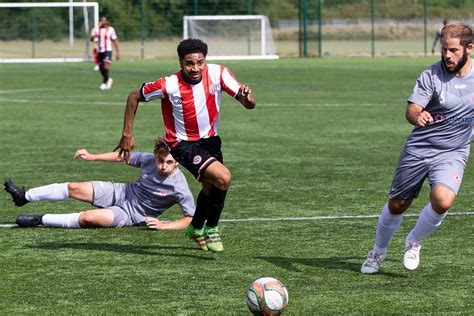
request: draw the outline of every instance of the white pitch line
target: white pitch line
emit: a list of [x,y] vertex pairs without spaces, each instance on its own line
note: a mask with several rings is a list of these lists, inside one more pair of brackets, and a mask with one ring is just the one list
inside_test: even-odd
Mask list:
[[19,225],[13,224],[0,224],[0,228],[9,228],[16,227]]
[[[61,104],[74,105],[78,104],[97,105],[123,105],[124,102],[102,101],[96,101],[74,100],[45,100],[23,99],[4,99],[0,98],[0,103],[22,103],[45,104]],[[321,107],[355,107],[353,106],[362,107],[369,107],[378,106],[380,105],[369,103],[346,104],[334,103],[319,103],[303,103],[293,104],[289,107],[312,107],[316,108]],[[260,103],[257,107],[288,107],[288,104],[270,103]],[[228,106],[237,106],[239,105],[231,103],[233,104],[228,104]],[[0,94],[2,94],[2,90],[0,90]]]
[[[221,219],[220,222],[247,222],[270,221],[295,221],[318,220],[327,220],[350,219],[357,219],[378,218],[380,214],[375,214],[373,215],[352,215],[330,216],[325,216],[303,217],[293,217],[271,218],[252,218],[230,219]],[[455,216],[467,216],[474,215],[474,212],[453,212],[446,215]],[[418,217],[420,214],[407,214],[403,217]]]
[[0,94],[15,93],[35,92],[42,91],[51,91],[55,89],[51,88],[37,88],[35,89],[18,89],[4,90],[0,90]]
[[[337,103],[320,103],[316,102],[314,103],[298,103],[293,104],[289,107],[288,104],[280,103],[260,103],[259,102],[258,107],[285,107],[289,108],[296,107],[355,107],[353,106],[362,107],[366,107],[381,106],[376,104],[370,103],[355,103],[357,104],[349,103],[343,103],[345,104]],[[238,104],[233,104],[236,105]]]
[[123,105],[124,103],[125,102],[121,102],[99,101],[83,101],[85,100],[79,101],[57,100],[42,100],[20,99],[4,99],[0,98],[0,103],[22,103],[45,104],[49,104],[72,105],[79,105],[83,104],[92,105]]
[[[375,214],[373,215],[353,215],[329,216],[325,216],[303,217],[293,217],[271,218],[251,218],[229,219],[221,219],[220,222],[250,222],[273,221],[298,221],[321,220],[327,220],[350,219],[360,219],[377,218],[380,216]],[[447,214],[450,216],[470,216],[474,215],[474,212],[455,212]],[[0,224],[0,228],[8,228],[19,227],[15,224]],[[420,214],[407,214],[403,217],[418,217]]]

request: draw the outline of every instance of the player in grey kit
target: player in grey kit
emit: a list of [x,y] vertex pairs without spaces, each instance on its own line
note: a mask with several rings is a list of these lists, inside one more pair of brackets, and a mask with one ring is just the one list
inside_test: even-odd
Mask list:
[[[118,227],[147,224],[150,229],[185,229],[190,223],[195,210],[194,200],[184,176],[177,167],[177,162],[169,153],[169,149],[162,138],[158,138],[155,142],[154,154],[137,152],[132,153],[129,166],[141,168],[141,177],[133,183],[118,183],[97,181],[87,182],[73,182],[57,184],[53,184],[31,189],[26,192],[18,187],[10,180],[5,180],[5,190],[11,194],[16,206],[22,206],[28,202],[49,201],[59,201],[73,198],[90,203],[99,208],[78,213],[64,214],[46,214],[41,216],[24,214],[17,217],[17,224],[22,227],[28,227],[40,225],[52,227],[74,228],[109,227]],[[124,162],[122,158],[115,152],[96,154],[92,154],[82,148],[75,153],[75,157],[90,161]],[[163,222],[155,218],[177,202],[181,207],[183,217],[175,221]]]
[[[439,39],[440,41],[441,35],[442,28],[436,31],[434,40],[432,46],[432,54],[436,53],[435,52],[436,43],[437,43]],[[447,21],[449,20],[445,19],[443,21],[443,27],[449,22]]]
[[442,60],[427,68],[417,80],[412,94],[408,100],[406,119],[415,126],[400,157],[389,195],[388,203],[383,207],[377,226],[374,246],[361,268],[362,273],[378,273],[391,239],[401,224],[403,214],[418,195],[425,179],[428,178],[431,187],[430,202],[424,207],[414,228],[406,238],[403,264],[407,270],[414,270],[419,266],[421,242],[439,227],[454,202],[462,181],[463,173],[469,157],[472,128],[474,97],[474,73],[470,56],[473,47],[471,27],[463,23],[455,22],[446,24],[441,32]]

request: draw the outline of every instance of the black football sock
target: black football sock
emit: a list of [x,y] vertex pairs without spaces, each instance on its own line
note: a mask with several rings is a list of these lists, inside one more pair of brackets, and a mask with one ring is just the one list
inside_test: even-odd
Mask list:
[[100,66],[99,69],[101,74],[104,79],[105,76],[105,72],[104,74],[105,68],[102,66]]
[[107,82],[109,78],[109,69],[104,69],[103,72],[103,77],[104,79],[103,78],[104,81],[102,82],[106,83],[107,83]]
[[202,229],[206,220],[208,216],[209,206],[209,196],[205,194],[203,190],[201,190],[197,198],[196,205],[196,209],[191,223],[194,228],[197,229]]
[[223,208],[224,208],[227,191],[221,190],[213,185],[210,189],[209,194],[209,213],[207,221],[206,226],[213,227],[217,227]]

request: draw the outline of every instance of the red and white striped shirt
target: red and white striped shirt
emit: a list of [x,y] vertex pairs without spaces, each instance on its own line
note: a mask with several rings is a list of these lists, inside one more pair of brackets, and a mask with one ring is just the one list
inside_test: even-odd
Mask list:
[[117,38],[116,32],[112,26],[108,26],[98,29],[94,29],[91,35],[97,38],[98,46],[98,51],[99,53],[103,53],[108,51],[112,51],[112,40],[116,40]]
[[198,84],[192,85],[185,82],[180,71],[168,77],[163,77],[153,82],[145,83],[141,90],[142,96],[146,102],[156,99],[161,99],[162,112],[165,128],[165,141],[173,147],[177,142],[184,140],[187,141],[195,141],[217,135],[217,128],[220,118],[221,96],[222,90],[234,98],[237,94],[241,85],[235,78],[231,72],[224,66],[209,63],[202,73],[202,80]]

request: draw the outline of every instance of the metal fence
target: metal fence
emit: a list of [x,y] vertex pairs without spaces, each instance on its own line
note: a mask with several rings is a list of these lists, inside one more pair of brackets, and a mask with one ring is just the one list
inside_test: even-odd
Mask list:
[[[281,57],[310,57],[353,56],[396,56],[405,55],[422,56],[431,55],[436,31],[440,29],[444,19],[463,21],[472,25],[474,18],[474,0],[280,0],[177,0],[173,1],[157,0],[98,0],[100,13],[111,17],[111,23],[118,33],[122,48],[122,57],[126,59],[176,58],[176,46],[182,35],[182,21],[184,15],[251,14],[261,14],[269,17],[277,53]],[[40,10],[36,10],[37,18],[33,11],[26,11],[18,16],[19,21],[12,20],[12,13],[3,18],[0,11],[0,58],[10,57],[18,54],[31,55],[31,45],[35,48],[35,55],[51,54],[55,48],[60,54],[73,49],[62,47],[68,43],[68,19],[67,14],[60,18],[53,12],[46,18],[39,16]],[[75,36],[80,40],[87,40],[80,24],[84,20],[82,10],[74,10]],[[7,30],[14,27],[21,29],[22,38],[12,38],[12,33]],[[440,51],[436,44],[434,48],[435,55]],[[43,38],[54,34],[56,39]],[[64,25],[62,33],[58,33],[61,28],[57,26]],[[50,23],[55,28],[47,28]]]

